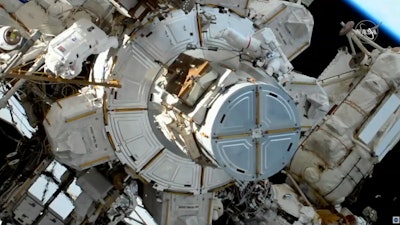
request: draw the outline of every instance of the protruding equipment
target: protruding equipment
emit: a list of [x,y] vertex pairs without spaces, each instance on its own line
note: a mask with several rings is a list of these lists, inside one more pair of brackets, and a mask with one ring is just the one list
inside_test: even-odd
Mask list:
[[21,34],[16,28],[8,26],[4,26],[0,28],[0,48],[7,51],[13,50],[19,46],[22,41],[22,38]]
[[89,56],[93,54],[98,54],[110,48],[114,48],[118,47],[118,41],[116,37],[108,37],[106,33],[90,21],[86,19],[80,19],[73,24],[73,25],[50,41],[47,53],[45,57],[46,68],[56,75],[66,79],[71,79],[79,75],[82,69],[82,64],[86,59]]

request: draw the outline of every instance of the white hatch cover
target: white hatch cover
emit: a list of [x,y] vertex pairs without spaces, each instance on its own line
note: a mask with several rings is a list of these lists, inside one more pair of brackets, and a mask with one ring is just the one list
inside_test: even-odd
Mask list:
[[265,179],[273,175],[282,169],[292,157],[298,145],[300,134],[300,121],[298,111],[294,101],[281,87],[276,84],[254,83],[242,83],[231,87],[228,91],[218,98],[209,111],[205,124],[202,129],[202,134],[201,141],[206,149],[225,170],[236,179],[243,180],[254,180]]

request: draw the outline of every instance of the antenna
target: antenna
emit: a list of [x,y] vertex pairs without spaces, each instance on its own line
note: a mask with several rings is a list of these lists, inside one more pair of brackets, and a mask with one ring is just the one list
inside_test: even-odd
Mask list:
[[362,52],[369,56],[371,56],[371,54],[366,48],[363,43],[369,44],[371,46],[377,49],[381,52],[384,52],[385,50],[384,48],[377,44],[372,40],[367,37],[360,32],[360,30],[354,29],[354,21],[350,21],[346,23],[342,22],[341,21],[342,28],[339,33],[339,35],[346,35],[349,41],[352,53],[351,53],[353,56],[357,54],[354,47],[353,42],[357,45]]

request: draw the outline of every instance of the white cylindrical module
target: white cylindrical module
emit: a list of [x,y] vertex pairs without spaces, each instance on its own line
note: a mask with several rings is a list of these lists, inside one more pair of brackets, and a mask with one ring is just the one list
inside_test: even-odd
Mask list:
[[246,82],[235,84],[231,87],[215,101],[209,110],[204,124],[198,133],[197,138],[203,147],[218,163],[223,169],[235,179],[240,180],[259,180],[268,178],[281,170],[289,161],[292,157],[298,145],[300,134],[300,120],[296,105],[291,97],[275,83],[266,83],[258,82],[254,83]]
[[22,39],[21,33],[15,28],[13,27],[8,26],[4,26],[0,28],[0,48],[4,50],[9,51],[14,49],[21,43]]
[[260,41],[256,39],[251,36],[246,37],[241,34],[237,31],[231,28],[227,28],[223,30],[215,37],[220,38],[224,38],[227,42],[230,45],[239,49],[242,49],[251,53],[255,56],[260,56],[261,50],[260,45],[261,45]]

